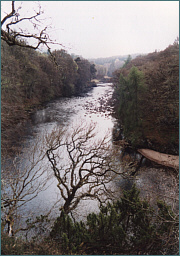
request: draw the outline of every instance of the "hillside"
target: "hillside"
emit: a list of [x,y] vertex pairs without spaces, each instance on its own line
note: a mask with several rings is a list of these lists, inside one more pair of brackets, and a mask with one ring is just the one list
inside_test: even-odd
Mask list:
[[[94,64],[103,65],[106,63],[110,63],[116,60],[117,59],[122,60],[120,61],[125,61],[127,59],[128,55],[118,55],[114,56],[101,58],[95,58],[87,59],[90,61],[96,63]],[[131,56],[133,59],[137,57],[137,56],[141,54],[132,54]]]
[[[104,76],[108,76],[111,77],[114,71],[120,68],[124,65],[124,63],[128,57],[128,55],[116,55],[118,56],[114,56],[103,58],[93,58],[88,60],[96,65],[97,73],[97,78],[101,78],[100,79]],[[131,57],[132,59],[136,58],[139,54],[132,54]]]
[[[126,131],[127,139],[131,140],[135,134],[139,133],[138,137],[139,137],[135,144],[136,147],[142,146],[170,154],[178,154],[179,144],[179,45],[176,43],[168,47],[163,51],[151,53],[145,56],[140,56],[134,59],[123,68],[116,71],[113,78],[115,87],[116,111],[117,115],[121,123]],[[132,70],[132,67],[136,67],[140,79],[137,83],[137,92],[136,98],[138,117],[138,130],[133,129],[134,123],[132,123],[133,115],[126,112],[129,107],[130,111],[130,102],[136,107],[133,102],[135,95],[131,95],[132,99],[128,98],[132,93],[128,90],[125,84],[123,84],[123,78],[126,83],[129,78]],[[129,106],[127,106],[126,110],[121,107],[120,106],[123,100],[121,97],[123,92],[126,97],[124,102],[129,102]],[[140,83],[142,83],[144,88],[143,91]],[[121,90],[121,96],[117,95]],[[128,120],[128,115],[131,120]],[[124,117],[122,114],[124,110]],[[129,127],[126,126],[128,122]]]
[[21,143],[21,139],[25,131],[25,125],[30,115],[35,108],[39,108],[43,104],[58,97],[77,95],[87,90],[89,90],[92,85],[90,81],[94,76],[96,71],[93,64],[91,64],[88,60],[81,58],[77,58],[74,60],[66,51],[62,50],[52,51],[55,60],[55,62],[49,54],[42,54],[32,49],[16,46],[10,47],[3,41],[1,43],[1,121],[1,133],[2,137],[1,144],[2,155],[6,155],[16,150],[17,143]]

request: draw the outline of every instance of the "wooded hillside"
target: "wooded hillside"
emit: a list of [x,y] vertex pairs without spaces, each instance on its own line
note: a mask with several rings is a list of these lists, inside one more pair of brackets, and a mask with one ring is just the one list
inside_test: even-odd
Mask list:
[[[118,69],[122,67],[124,64],[124,63],[128,57],[128,55],[116,55],[118,56],[113,56],[105,58],[97,58],[89,59],[89,61],[95,64],[97,71],[97,77],[98,79],[102,79],[105,75],[106,76],[112,77],[113,72]],[[132,54],[131,57],[133,60],[138,55],[140,54]]]
[[[135,146],[137,147],[142,146],[158,150],[165,153],[169,153],[178,154],[179,142],[179,43],[175,43],[168,47],[163,51],[151,53],[146,56],[140,56],[128,63],[125,67],[118,70],[114,73],[114,79],[117,116],[120,118],[120,122],[124,127],[126,139],[133,141],[135,137]],[[133,67],[136,67],[136,71],[140,73],[135,77],[141,79],[137,81],[137,96],[135,92],[131,92],[130,85],[130,75]],[[138,129],[134,129],[136,125],[134,119],[134,115],[127,112],[132,110],[137,112],[138,118]],[[144,89],[142,93],[140,84],[143,84]],[[137,107],[134,102],[136,97],[137,103]],[[124,97],[122,100],[122,93],[124,93]],[[126,103],[126,108],[124,108]]]
[[[24,131],[24,124],[33,108],[35,108],[46,102],[58,97],[76,95],[88,90],[91,86],[90,82],[96,71],[93,64],[91,64],[88,60],[81,58],[73,59],[65,50],[60,50],[52,52],[52,55],[48,54],[43,54],[33,49],[16,46],[11,47],[2,41],[1,48],[1,108],[2,138],[1,142],[2,148],[2,153],[13,150]],[[53,55],[55,59],[51,59]]]

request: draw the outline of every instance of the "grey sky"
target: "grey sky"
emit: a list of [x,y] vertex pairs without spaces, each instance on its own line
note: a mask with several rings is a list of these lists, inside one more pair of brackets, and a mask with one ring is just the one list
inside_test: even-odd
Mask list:
[[[66,50],[70,53],[73,53],[81,55],[86,58],[107,57],[117,55],[121,55],[137,53],[146,53],[165,49],[168,45],[173,43],[177,36],[179,36],[179,1],[40,1],[45,17],[51,17],[52,28],[49,33],[58,42],[64,45]],[[31,8],[35,3],[32,1],[23,2],[24,8]],[[46,20],[44,26],[46,22],[50,23],[50,20]],[[60,48],[54,46],[51,48]]]

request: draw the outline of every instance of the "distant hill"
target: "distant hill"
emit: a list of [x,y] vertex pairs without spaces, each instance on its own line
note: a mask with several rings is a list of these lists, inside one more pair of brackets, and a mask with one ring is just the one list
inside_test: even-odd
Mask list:
[[[125,61],[128,57],[129,55],[116,55],[118,56],[114,56],[103,58],[94,58],[88,59],[88,60],[96,65],[97,73],[97,78],[101,79],[103,76],[107,76],[111,77],[113,72],[118,69],[124,65]],[[131,57],[133,59],[140,55],[143,56],[140,54],[132,54]]]
[[[129,54],[127,55],[118,55],[109,57],[101,58],[95,58],[87,59],[91,62],[94,62],[94,64],[101,65],[103,65],[107,63],[112,63],[112,62],[117,60],[117,59],[121,61],[122,61],[126,60],[129,55]],[[137,53],[139,54],[130,54],[132,58],[133,59],[142,54]]]

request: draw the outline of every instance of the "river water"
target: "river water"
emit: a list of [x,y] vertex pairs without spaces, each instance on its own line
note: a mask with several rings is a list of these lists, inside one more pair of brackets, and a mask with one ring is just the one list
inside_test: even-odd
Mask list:
[[[61,98],[48,103],[42,110],[38,110],[32,117],[32,123],[29,127],[29,133],[25,139],[24,145],[26,149],[23,154],[24,163],[30,154],[31,156],[31,149],[34,144],[43,149],[42,138],[44,134],[50,134],[56,126],[57,127],[67,130],[75,125],[84,124],[89,125],[94,123],[96,127],[96,135],[95,140],[102,138],[108,133],[110,133],[112,138],[112,131],[116,121],[112,116],[112,109],[108,101],[111,97],[113,92],[112,84],[105,83],[107,84],[100,84],[87,93],[77,97],[65,98]],[[167,173],[164,169],[159,169],[145,167],[135,177],[137,187],[141,189],[141,194],[150,200],[160,198],[173,197],[175,203],[177,202],[178,190],[177,188],[175,192],[176,182],[171,173]],[[52,222],[60,213],[59,209],[62,205],[61,197],[59,189],[57,187],[57,181],[53,175],[53,174],[50,164],[45,157],[44,166],[49,171],[50,177],[45,190],[39,193],[35,198],[20,209],[20,216],[28,217],[44,215],[51,210],[51,216]],[[72,212],[77,221],[83,219],[91,212],[97,212],[99,208],[99,205],[97,201],[88,199],[80,202],[75,212]],[[123,187],[124,180],[119,179],[114,182],[110,185],[116,187]],[[127,180],[126,183],[130,188],[132,184],[132,180]],[[20,222],[22,222],[22,218],[20,218]]]
[[66,98],[61,98],[47,104],[46,108],[42,110],[37,111],[32,117],[33,125],[33,129],[35,133],[41,133],[48,130],[53,130],[54,125],[58,125],[69,126],[74,122],[78,122],[82,121],[88,124],[94,122],[95,122],[97,126],[101,131],[103,136],[107,129],[112,129],[113,125],[113,119],[111,116],[112,108],[108,105],[108,101],[111,97],[113,91],[112,84],[100,84],[96,87],[95,87],[89,92],[78,97]]
[[[82,124],[90,125],[90,124],[94,123],[96,127],[96,136],[94,140],[102,138],[108,133],[112,133],[113,126],[116,121],[111,115],[112,109],[108,101],[111,97],[113,92],[112,84],[108,83],[100,84],[89,92],[77,97],[65,98],[61,98],[53,101],[47,104],[44,109],[37,111],[32,117],[31,133],[26,137],[25,144],[28,148],[35,143],[37,139],[43,136],[43,134],[50,134],[55,127],[61,127],[64,129]],[[41,214],[46,214],[49,210],[53,208],[52,212],[54,217],[59,216],[59,209],[61,205],[61,199],[60,192],[57,187],[57,181],[52,175],[48,183],[49,187],[25,206],[26,214],[31,212],[35,216]],[[98,211],[98,203],[94,200],[85,200],[78,205],[77,209],[74,213],[77,219],[80,219],[86,216],[90,212],[94,211],[94,212]],[[46,166],[52,171],[47,159]],[[24,159],[28,158],[25,154]],[[58,204],[54,204],[59,200]]]

